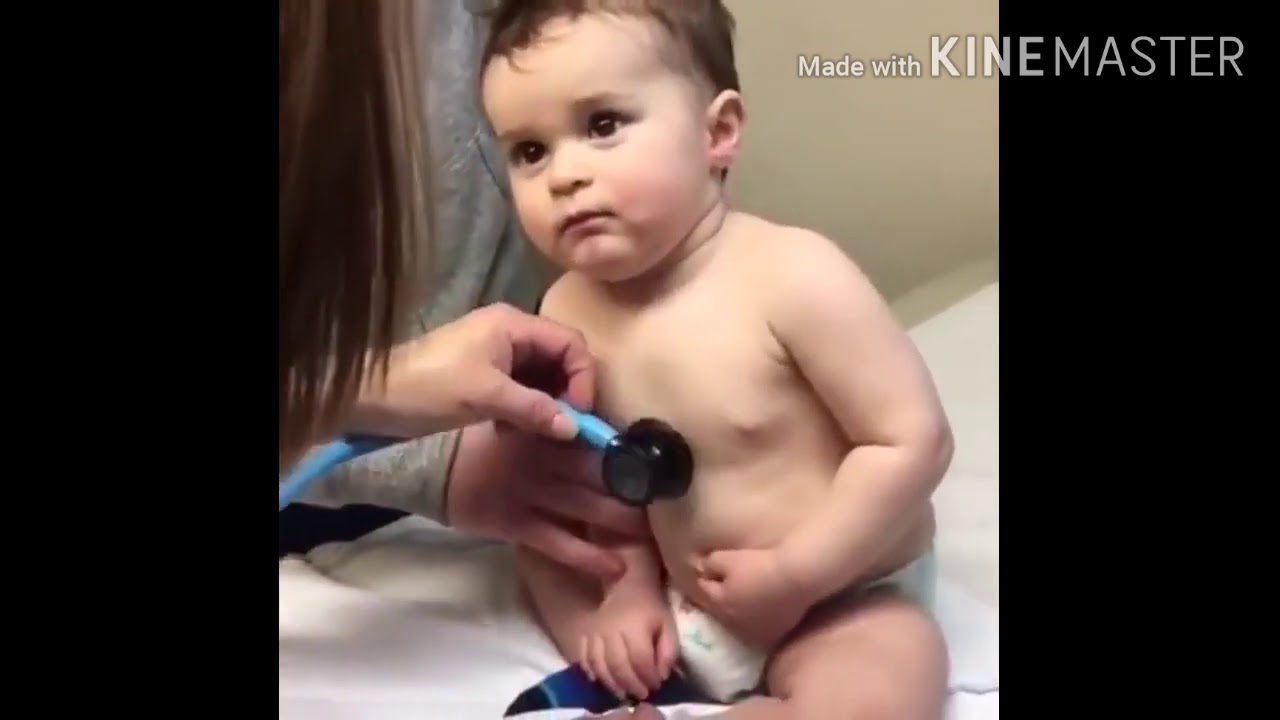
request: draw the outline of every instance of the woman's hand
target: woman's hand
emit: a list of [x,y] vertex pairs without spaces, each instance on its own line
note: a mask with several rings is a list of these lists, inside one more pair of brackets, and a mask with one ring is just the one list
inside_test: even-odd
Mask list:
[[534,433],[558,439],[573,439],[577,425],[561,412],[555,398],[561,395],[576,408],[588,410],[594,396],[594,362],[580,333],[501,303],[478,309],[415,340],[400,345],[392,351],[386,376],[372,379],[358,400],[347,432],[409,439],[486,420],[497,420]]
[[609,548],[588,540],[587,526],[606,529],[613,535],[636,539],[647,538],[650,534],[645,514],[606,495],[600,477],[600,457],[579,444],[558,442],[517,430],[499,427],[494,423],[482,423],[464,428],[459,441],[446,490],[445,514],[448,524],[464,533],[524,545],[560,563],[611,581],[617,579],[626,569],[623,559]]

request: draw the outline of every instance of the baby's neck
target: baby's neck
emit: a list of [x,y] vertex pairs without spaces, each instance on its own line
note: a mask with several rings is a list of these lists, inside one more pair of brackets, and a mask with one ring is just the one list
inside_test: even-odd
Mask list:
[[605,291],[617,300],[629,304],[651,302],[677,289],[697,276],[715,254],[724,224],[730,213],[730,209],[722,196],[718,194],[686,235],[661,261],[641,275],[622,281],[606,284]]

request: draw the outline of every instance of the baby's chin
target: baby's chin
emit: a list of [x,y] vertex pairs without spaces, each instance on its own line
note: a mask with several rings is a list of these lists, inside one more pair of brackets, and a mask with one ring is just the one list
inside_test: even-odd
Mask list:
[[568,249],[564,262],[566,267],[598,282],[609,283],[624,282],[639,277],[649,270],[658,261],[647,253],[631,239],[610,235],[600,235],[578,241],[573,247]]

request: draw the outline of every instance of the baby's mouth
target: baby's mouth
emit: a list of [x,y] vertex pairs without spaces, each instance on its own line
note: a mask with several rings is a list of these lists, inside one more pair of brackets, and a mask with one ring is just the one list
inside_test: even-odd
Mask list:
[[566,218],[562,221],[559,228],[561,233],[566,233],[591,221],[611,217],[614,215],[606,210],[591,210],[574,213]]

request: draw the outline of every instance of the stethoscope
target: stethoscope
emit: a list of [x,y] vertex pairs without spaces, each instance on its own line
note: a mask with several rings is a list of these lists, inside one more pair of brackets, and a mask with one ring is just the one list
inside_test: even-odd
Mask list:
[[[691,483],[693,468],[692,452],[682,435],[660,420],[645,418],[638,420],[619,432],[596,416],[579,411],[564,402],[560,402],[561,409],[576,422],[578,430],[576,439],[602,453],[602,476],[606,490],[613,497],[630,506],[644,507],[659,499],[675,499],[685,495]],[[343,463],[405,440],[372,436],[350,436],[327,444],[310,455],[294,470],[279,488],[280,511],[304,494],[308,487]]]

